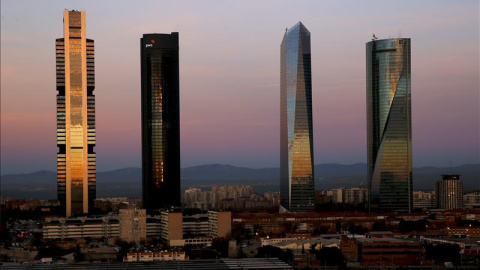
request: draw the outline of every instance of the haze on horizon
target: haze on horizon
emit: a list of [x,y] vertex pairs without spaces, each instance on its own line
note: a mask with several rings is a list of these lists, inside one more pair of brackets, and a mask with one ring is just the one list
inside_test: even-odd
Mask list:
[[97,172],[126,167],[141,167],[140,90],[140,38],[145,33],[161,33],[180,32],[181,167],[217,163],[256,168],[279,166],[280,60],[280,45],[285,29],[300,21],[311,31],[312,67],[312,83],[315,163],[366,163],[365,45],[374,33],[378,38],[409,37],[412,41],[412,102],[413,166],[455,166],[470,163],[480,163],[479,1],[202,1],[48,1],[1,0],[1,175],[42,170],[56,170],[55,39],[63,36],[62,11],[66,8],[86,11],[87,37],[95,40],[97,156]]

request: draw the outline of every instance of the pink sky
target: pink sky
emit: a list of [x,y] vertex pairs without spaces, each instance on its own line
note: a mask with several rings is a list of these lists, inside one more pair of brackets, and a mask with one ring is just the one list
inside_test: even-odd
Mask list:
[[87,36],[95,40],[96,70],[97,170],[102,171],[140,165],[140,55],[139,40],[143,33],[180,33],[181,143],[182,167],[213,163],[253,167],[279,167],[279,69],[280,43],[285,29],[301,20],[312,34],[313,108],[315,163],[337,163],[348,164],[366,161],[365,46],[373,33],[382,38],[403,36],[412,38],[412,94],[413,158],[414,166],[443,166],[480,163],[479,58],[479,1],[183,1],[25,1],[1,1],[1,174],[30,172],[42,169],[56,170],[55,39],[63,36],[62,15],[63,8],[87,10]]

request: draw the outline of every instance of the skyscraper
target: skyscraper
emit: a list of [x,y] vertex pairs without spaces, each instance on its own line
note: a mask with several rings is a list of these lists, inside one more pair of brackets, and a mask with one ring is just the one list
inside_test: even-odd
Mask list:
[[170,34],[144,34],[141,40],[141,71],[142,137],[142,193],[143,207],[150,212],[155,209],[180,205],[180,133],[179,110],[179,52],[178,33],[174,32]]
[[453,175],[450,174],[446,175],[442,175],[442,180],[435,182],[435,194],[436,204],[437,208],[442,209],[463,209],[463,180],[461,180],[459,175]]
[[368,156],[369,200],[369,211],[393,211],[410,212],[413,204],[412,185],[412,150],[411,111],[411,73],[410,38],[395,38],[394,39],[374,40],[366,44],[366,58],[367,124]]
[[289,211],[296,212],[302,212],[314,210],[314,167],[312,117],[312,95],[311,72],[310,33],[302,23],[299,22],[285,32],[281,45],[281,103],[280,154],[281,162],[280,166],[281,174],[280,190],[282,207]]
[[86,28],[85,11],[64,10],[64,38],[56,39],[57,124],[57,144],[58,148],[57,159],[57,193],[63,213],[68,217],[80,213],[87,213],[92,206],[96,195],[96,155],[94,151],[95,141],[95,97],[93,93],[95,86],[94,57],[94,41],[86,38]]

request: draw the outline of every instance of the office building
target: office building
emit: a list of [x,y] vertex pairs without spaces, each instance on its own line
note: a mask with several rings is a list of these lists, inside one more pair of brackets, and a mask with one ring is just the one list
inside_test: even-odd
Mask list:
[[86,38],[86,22],[85,11],[64,10],[64,37],[56,40],[56,79],[57,101],[57,195],[64,215],[68,217],[78,214],[88,213],[93,206],[93,201],[96,196],[96,155],[94,149],[96,143],[95,134],[95,97],[93,93],[95,87],[94,54],[94,41]]
[[169,34],[144,34],[141,40],[141,108],[142,142],[142,203],[147,212],[157,209],[180,205],[180,132],[179,109],[179,51],[178,32]]
[[280,149],[280,167],[281,173],[280,186],[281,206],[290,212],[305,212],[314,210],[314,167],[312,113],[312,94],[311,69],[310,33],[302,23],[299,22],[286,31],[281,44],[280,93],[281,98]]
[[460,179],[459,175],[454,175],[448,174],[450,175],[442,175],[442,180],[435,182],[435,188],[436,200],[437,208],[442,209],[463,209],[463,180]]
[[367,125],[369,196],[369,211],[400,212],[410,212],[413,206],[412,193],[412,141],[411,118],[411,67],[410,38],[398,38],[378,40],[374,39],[366,44]]

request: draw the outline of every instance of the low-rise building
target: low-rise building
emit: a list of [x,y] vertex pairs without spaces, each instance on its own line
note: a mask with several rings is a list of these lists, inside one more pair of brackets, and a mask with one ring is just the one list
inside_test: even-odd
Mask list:
[[464,204],[464,208],[469,209],[480,209],[480,190],[475,190],[475,191],[464,194],[463,197]]
[[423,251],[423,248],[421,243],[391,237],[375,238],[356,238],[344,236],[342,237],[340,247],[343,254],[346,259],[351,262],[357,261],[366,266],[392,265],[399,266],[407,266],[420,265]]
[[253,192],[253,188],[251,186],[239,185],[241,186],[233,185],[226,185],[222,186],[213,186],[210,191],[203,191],[198,188],[190,188],[186,190],[183,195],[183,204],[188,207],[192,207],[199,208],[203,210],[208,210],[213,208],[218,209],[240,209],[265,208],[274,207],[279,205],[280,197],[279,192],[267,191],[263,196]]
[[388,265],[405,266],[420,265],[423,251],[422,243],[393,238],[365,238],[359,240],[359,257],[363,265]]
[[347,262],[354,262],[358,261],[359,252],[358,249],[358,243],[356,239],[352,237],[349,237],[345,235],[341,236],[340,249],[344,257]]
[[81,218],[47,218],[43,227],[43,237],[47,239],[98,238],[119,238],[125,241],[132,242],[139,242],[149,237],[159,237],[165,240],[173,246],[196,245],[211,244],[212,239],[218,237],[230,239],[231,227],[231,212],[204,211],[197,209],[190,209],[175,209],[168,211],[162,211],[160,215],[156,216],[147,216],[144,209],[121,209],[119,215],[109,215],[98,218],[79,217]]
[[366,187],[360,186],[361,187],[349,188],[342,188],[344,187],[333,189],[326,192],[327,196],[331,196],[332,200],[332,202],[336,203],[340,203],[357,204],[364,203],[368,201],[368,190]]
[[462,237],[480,237],[480,227],[470,226],[456,227],[458,226],[450,226],[445,228],[445,235],[448,237],[455,237],[453,236]]
[[123,258],[123,262],[148,262],[169,261],[183,261],[188,260],[188,256],[186,256],[184,251],[178,251],[152,251],[134,252],[130,252]]
[[435,195],[434,191],[426,191],[428,192],[422,191],[413,191],[413,208],[416,209],[431,209],[436,207]]
[[120,233],[120,226],[118,216],[107,216],[100,218],[89,218],[85,217],[73,218],[48,218],[46,219],[42,229],[44,239],[59,239],[80,238],[84,238],[88,237],[93,238],[106,238],[119,237]]

